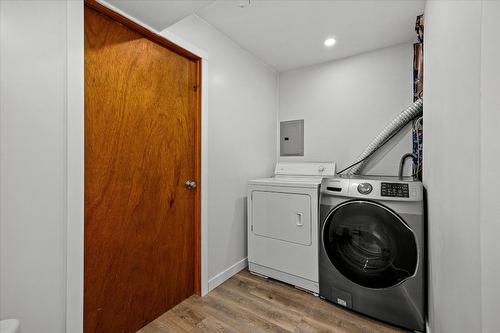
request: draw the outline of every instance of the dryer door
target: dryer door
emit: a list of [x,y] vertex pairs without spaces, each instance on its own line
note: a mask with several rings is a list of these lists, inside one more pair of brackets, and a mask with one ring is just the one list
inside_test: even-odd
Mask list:
[[381,204],[369,201],[359,200],[346,202],[334,208],[327,217],[323,227],[322,240],[324,248],[331,262],[339,272],[351,281],[368,288],[387,288],[398,284],[414,274],[416,270],[418,261],[418,254],[416,240],[412,231],[396,213]]
[[253,211],[253,222],[252,220],[253,232],[255,235],[307,246],[311,245],[311,199],[309,195],[305,194],[276,192],[256,191],[252,192],[253,205],[251,208]]

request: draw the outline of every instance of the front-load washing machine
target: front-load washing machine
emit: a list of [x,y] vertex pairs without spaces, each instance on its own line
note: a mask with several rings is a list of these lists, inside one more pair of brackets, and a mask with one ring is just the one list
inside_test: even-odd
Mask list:
[[425,331],[425,237],[423,190],[422,183],[411,178],[364,176],[356,175],[323,179],[320,196],[319,273],[319,292],[321,297],[337,304],[369,316],[410,330]]

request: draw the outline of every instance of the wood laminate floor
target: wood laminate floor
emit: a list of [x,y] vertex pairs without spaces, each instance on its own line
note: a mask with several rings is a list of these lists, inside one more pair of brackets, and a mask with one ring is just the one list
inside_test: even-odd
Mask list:
[[250,333],[267,332],[302,332],[306,333],[319,332],[352,333],[400,333],[405,331],[370,319],[325,302],[314,296],[274,280],[257,277],[244,270],[231,278],[204,297],[193,295],[137,332],[138,333],[195,332],[246,332]]

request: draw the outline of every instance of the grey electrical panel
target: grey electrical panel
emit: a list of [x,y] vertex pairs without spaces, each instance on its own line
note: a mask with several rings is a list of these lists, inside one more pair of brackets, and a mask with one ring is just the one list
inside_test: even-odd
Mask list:
[[303,119],[299,120],[285,121],[280,122],[280,156],[304,156],[304,120]]

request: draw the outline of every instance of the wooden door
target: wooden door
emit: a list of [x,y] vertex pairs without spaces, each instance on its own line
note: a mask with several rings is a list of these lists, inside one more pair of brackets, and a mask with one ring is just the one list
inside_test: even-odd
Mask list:
[[84,268],[84,332],[89,333],[134,332],[195,292],[199,287],[199,187],[193,190],[184,187],[187,180],[199,181],[199,60],[188,58],[99,12],[87,5],[85,9],[85,215]]

